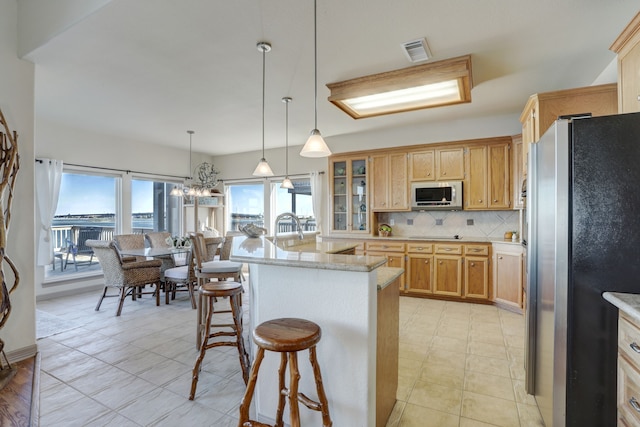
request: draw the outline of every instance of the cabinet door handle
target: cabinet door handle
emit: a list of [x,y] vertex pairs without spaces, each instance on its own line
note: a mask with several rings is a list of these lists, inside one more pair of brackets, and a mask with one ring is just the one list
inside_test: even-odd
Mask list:
[[426,259],[424,263],[427,264],[430,262],[427,260]]
[[441,261],[439,261],[439,263],[441,266],[443,262]]
[[498,259],[503,259],[503,257],[501,256],[499,256]]
[[454,249],[450,248],[444,248],[445,251],[451,251]]
[[423,247],[419,247],[416,249],[422,251],[424,248]]
[[494,198],[493,203],[497,203],[498,201],[499,200],[495,199]]
[[[431,175],[429,171],[427,174],[427,176],[430,176]],[[640,97],[639,95],[639,99],[640,101]]]
[[471,262],[471,266],[474,267],[475,265],[475,263],[473,262]]
[[388,258],[389,262],[393,262],[393,257],[390,257]]
[[640,353],[640,347],[636,342],[632,342],[630,345],[630,348],[637,353]]
[[481,198],[479,201],[478,199],[478,203],[482,203],[483,202]]
[[629,403],[635,411],[640,413],[640,405],[636,399],[634,398],[636,397],[631,397],[631,400],[630,398]]

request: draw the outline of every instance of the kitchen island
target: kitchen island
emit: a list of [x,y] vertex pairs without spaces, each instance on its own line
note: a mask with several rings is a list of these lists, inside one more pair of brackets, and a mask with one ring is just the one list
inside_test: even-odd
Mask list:
[[[394,404],[397,385],[398,325],[398,286],[393,284],[404,270],[383,267],[386,261],[383,257],[347,255],[338,253],[350,251],[349,244],[325,243],[290,245],[280,241],[277,247],[265,237],[247,238],[235,237],[230,260],[249,264],[249,322],[251,330],[264,321],[282,317],[298,317],[316,322],[322,329],[322,338],[317,347],[318,359],[328,400],[331,417],[335,426],[384,426]],[[279,355],[267,352],[261,368],[253,402],[256,420],[273,424],[278,399],[277,372],[279,364]],[[306,352],[299,355],[299,365],[301,373],[300,390],[312,398],[316,398],[312,373]],[[320,414],[303,408],[300,415],[302,425],[318,425]]]

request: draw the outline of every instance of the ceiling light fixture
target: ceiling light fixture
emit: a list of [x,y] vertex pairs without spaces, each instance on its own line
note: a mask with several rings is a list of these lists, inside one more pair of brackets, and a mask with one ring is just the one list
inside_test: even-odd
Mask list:
[[283,97],[281,101],[285,103],[285,112],[286,110],[285,118],[285,124],[286,122],[285,131],[285,148],[286,170],[285,177],[281,184],[280,188],[293,189],[294,186],[288,175],[288,127],[289,129],[288,120],[288,107],[293,98],[289,97]]
[[199,182],[194,184],[191,170],[192,160],[192,136],[195,132],[191,130],[188,130],[189,138],[189,175],[191,176],[185,178],[188,182],[189,185],[186,185],[181,188],[176,186],[168,193],[172,196],[183,196],[206,197],[211,196],[211,189],[218,184],[218,180],[217,176],[219,172],[212,163],[204,162],[196,167]]
[[427,108],[471,102],[472,79],[471,74],[471,55],[459,57],[425,64],[398,70],[361,77],[341,82],[326,84],[332,93],[328,100],[355,119]]
[[262,52],[263,65],[262,68],[262,157],[253,173],[254,176],[265,177],[273,176],[274,174],[265,158],[265,85],[266,87],[265,78],[265,54],[271,50],[271,45],[266,42],[258,42],[257,47],[258,51]]
[[331,152],[321,135],[317,123],[317,45],[317,7],[316,0],[314,0],[314,86],[314,109],[315,113],[314,128],[300,153],[301,156],[306,157],[326,157],[331,155]]

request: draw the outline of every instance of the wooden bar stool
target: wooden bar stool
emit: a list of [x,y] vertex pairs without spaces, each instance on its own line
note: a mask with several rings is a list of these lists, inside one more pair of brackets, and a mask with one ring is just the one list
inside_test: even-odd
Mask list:
[[[295,318],[280,318],[261,323],[253,332],[253,338],[257,346],[256,358],[252,367],[248,385],[240,406],[240,414],[238,427],[279,427],[283,426],[283,415],[286,397],[289,398],[291,427],[300,427],[298,400],[310,409],[322,412],[323,427],[332,426],[327,399],[323,386],[320,369],[316,356],[316,344],[321,340],[321,328],[315,323],[307,320]],[[265,350],[281,353],[281,363],[278,371],[279,377],[279,398],[275,426],[271,426],[249,419],[249,410],[258,375],[259,368],[264,356]],[[310,362],[313,369],[319,402],[313,401],[303,394],[298,392],[298,384],[300,376],[297,359],[297,352],[308,349]],[[290,382],[288,389],[285,385],[285,372],[289,361]]]
[[[242,290],[242,286],[239,282],[223,281],[219,282],[209,282],[201,283],[199,289],[200,297],[200,301],[206,301],[206,317],[203,338],[200,348],[200,352],[195,364],[193,371],[192,382],[189,400],[193,400],[195,395],[201,364],[207,350],[214,347],[223,346],[232,346],[237,347],[245,385],[248,380],[249,362],[249,358],[245,348],[244,341],[242,335],[243,331],[242,318],[242,309],[240,301]],[[233,324],[212,324],[212,317],[214,313],[214,303],[217,298],[224,298],[228,296],[233,320]],[[210,339],[222,336],[235,337],[235,340],[209,342]],[[211,333],[211,327],[220,328],[228,328]],[[229,312],[227,310],[220,313]]]

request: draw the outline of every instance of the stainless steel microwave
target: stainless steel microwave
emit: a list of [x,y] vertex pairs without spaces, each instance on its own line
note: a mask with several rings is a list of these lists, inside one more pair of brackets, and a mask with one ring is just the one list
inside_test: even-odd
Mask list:
[[461,210],[463,205],[462,202],[462,181],[449,181],[443,182],[431,181],[429,182],[413,182],[411,185],[411,202],[412,210]]

